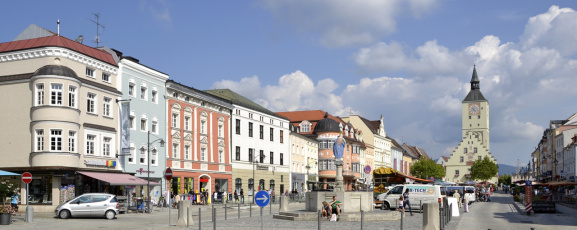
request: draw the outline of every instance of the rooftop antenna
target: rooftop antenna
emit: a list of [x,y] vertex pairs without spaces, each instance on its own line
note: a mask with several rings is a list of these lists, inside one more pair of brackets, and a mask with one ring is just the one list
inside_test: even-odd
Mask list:
[[96,36],[94,40],[95,43],[96,41],[96,47],[99,47],[100,39],[100,33],[99,31],[100,27],[105,28],[105,26],[99,23],[99,17],[100,17],[99,13],[92,13],[96,19],[96,21],[89,19],[91,21],[96,24],[97,30]]
[[59,36],[60,32],[60,22],[58,18],[57,23],[57,36]]

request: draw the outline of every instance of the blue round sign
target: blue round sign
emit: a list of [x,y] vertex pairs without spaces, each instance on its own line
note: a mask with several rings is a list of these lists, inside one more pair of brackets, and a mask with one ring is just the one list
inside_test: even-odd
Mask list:
[[261,207],[264,207],[268,205],[270,200],[270,197],[267,191],[263,190],[258,192],[257,192],[254,198],[257,205]]

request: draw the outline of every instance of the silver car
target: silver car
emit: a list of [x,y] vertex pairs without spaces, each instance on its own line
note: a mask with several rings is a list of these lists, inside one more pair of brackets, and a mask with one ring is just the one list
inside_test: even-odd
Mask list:
[[88,193],[82,195],[62,204],[58,205],[55,211],[55,215],[63,219],[66,219],[70,217],[86,217],[90,216],[95,217],[105,217],[108,219],[113,219],[119,212],[118,206],[119,206],[115,195],[104,193]]

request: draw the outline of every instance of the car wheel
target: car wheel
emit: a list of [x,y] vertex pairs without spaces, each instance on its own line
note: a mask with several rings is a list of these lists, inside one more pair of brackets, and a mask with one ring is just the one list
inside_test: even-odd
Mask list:
[[62,219],[67,219],[71,216],[69,211],[67,210],[62,210],[61,212],[60,210],[59,217]]
[[114,219],[115,215],[116,215],[114,211],[112,210],[110,210],[105,213],[105,217],[110,220],[113,219]]
[[386,202],[383,202],[382,206],[381,207],[382,210],[389,210],[390,209],[390,205]]

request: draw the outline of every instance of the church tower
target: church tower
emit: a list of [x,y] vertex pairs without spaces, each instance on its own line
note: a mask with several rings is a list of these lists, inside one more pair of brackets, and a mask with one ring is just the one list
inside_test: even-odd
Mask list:
[[[480,81],[477,75],[476,69],[474,66],[472,77],[470,82],[471,86],[471,90],[462,102],[462,139],[460,143],[455,149],[447,162],[446,171],[446,176],[445,180],[458,183],[463,183],[471,180],[470,175],[471,167],[476,160],[482,160],[486,155],[497,164],[496,159],[490,154],[489,109],[489,102],[483,95],[480,90]],[[493,177],[490,181],[497,184],[497,177]]]

